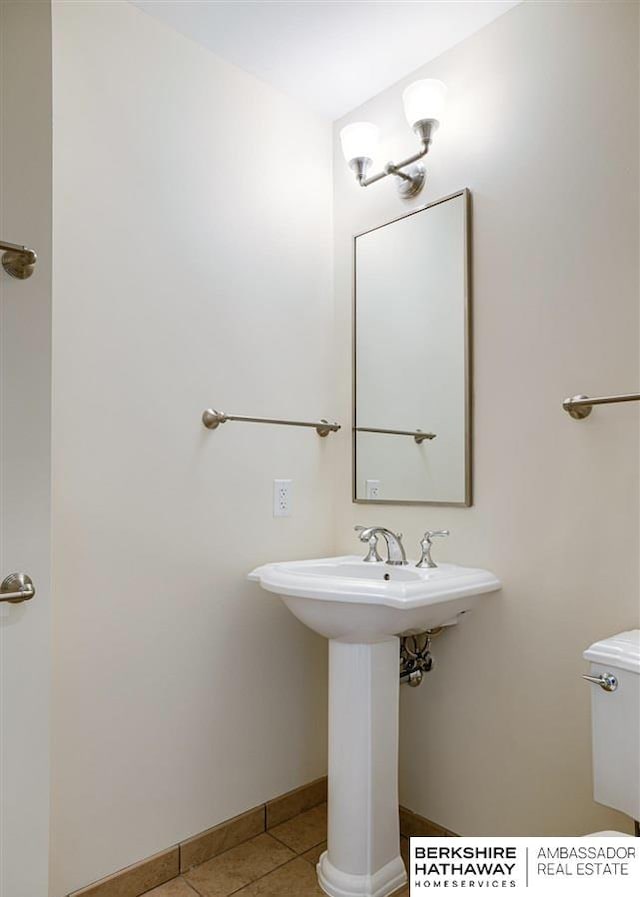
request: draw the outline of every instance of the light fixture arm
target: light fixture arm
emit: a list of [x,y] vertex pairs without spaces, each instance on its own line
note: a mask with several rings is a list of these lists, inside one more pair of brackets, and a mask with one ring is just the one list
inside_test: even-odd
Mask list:
[[429,150],[430,140],[429,143],[423,144],[421,150],[403,161],[396,163],[388,162],[383,171],[369,177],[356,175],[361,186],[366,187],[390,175],[396,176],[406,180],[411,180],[410,176],[402,172],[403,169],[417,162],[426,156]]
[[389,162],[382,171],[367,177],[367,172],[373,160],[362,157],[353,159],[350,164],[355,173],[358,183],[363,187],[367,187],[391,175],[399,178],[398,190],[404,198],[416,195],[422,188],[425,178],[425,168],[420,164],[416,164],[428,154],[433,135],[438,126],[438,122],[434,120],[426,120],[415,123],[414,131],[420,140],[421,146],[419,151],[406,159],[397,163]]

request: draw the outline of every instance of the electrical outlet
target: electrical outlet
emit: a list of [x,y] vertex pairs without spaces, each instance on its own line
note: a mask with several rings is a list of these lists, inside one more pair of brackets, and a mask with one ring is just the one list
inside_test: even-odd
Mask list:
[[380,480],[374,479],[368,479],[365,481],[366,493],[366,499],[372,500],[376,500],[380,498]]
[[273,517],[291,517],[293,483],[292,479],[279,479],[273,481]]

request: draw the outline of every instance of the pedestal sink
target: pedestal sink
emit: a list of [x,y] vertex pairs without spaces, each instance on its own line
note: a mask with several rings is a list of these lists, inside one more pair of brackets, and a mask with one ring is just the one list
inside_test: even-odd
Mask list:
[[406,882],[406,872],[399,851],[398,778],[399,636],[456,624],[460,614],[470,610],[484,594],[498,590],[502,584],[488,571],[443,563],[435,569],[364,562],[355,555],[315,560],[274,563],[259,567],[248,576],[268,591],[278,594],[293,614],[310,628],[329,639],[329,748],[328,849],[321,857],[317,867],[320,886],[331,897],[387,897]]

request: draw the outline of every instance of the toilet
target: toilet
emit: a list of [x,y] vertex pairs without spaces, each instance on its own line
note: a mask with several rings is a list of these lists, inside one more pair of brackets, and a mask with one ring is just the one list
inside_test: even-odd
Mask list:
[[[595,801],[626,814],[635,820],[637,835],[640,816],[640,628],[618,634],[593,644],[583,653],[584,659],[590,662],[590,673],[583,677],[590,683],[592,690],[591,702],[593,762],[593,795]],[[623,836],[618,832],[593,832],[591,836]]]

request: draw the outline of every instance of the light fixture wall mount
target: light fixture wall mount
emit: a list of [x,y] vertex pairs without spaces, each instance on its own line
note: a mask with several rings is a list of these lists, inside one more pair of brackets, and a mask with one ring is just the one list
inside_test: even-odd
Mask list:
[[410,198],[418,194],[424,186],[426,175],[425,168],[421,161],[428,153],[435,133],[440,123],[447,88],[442,82],[432,79],[423,79],[412,84],[402,93],[406,117],[420,143],[420,150],[402,161],[387,163],[381,171],[369,176],[379,136],[379,129],[371,122],[355,122],[344,127],[340,135],[344,155],[360,186],[367,187],[389,176],[394,176],[399,194],[404,198]]

